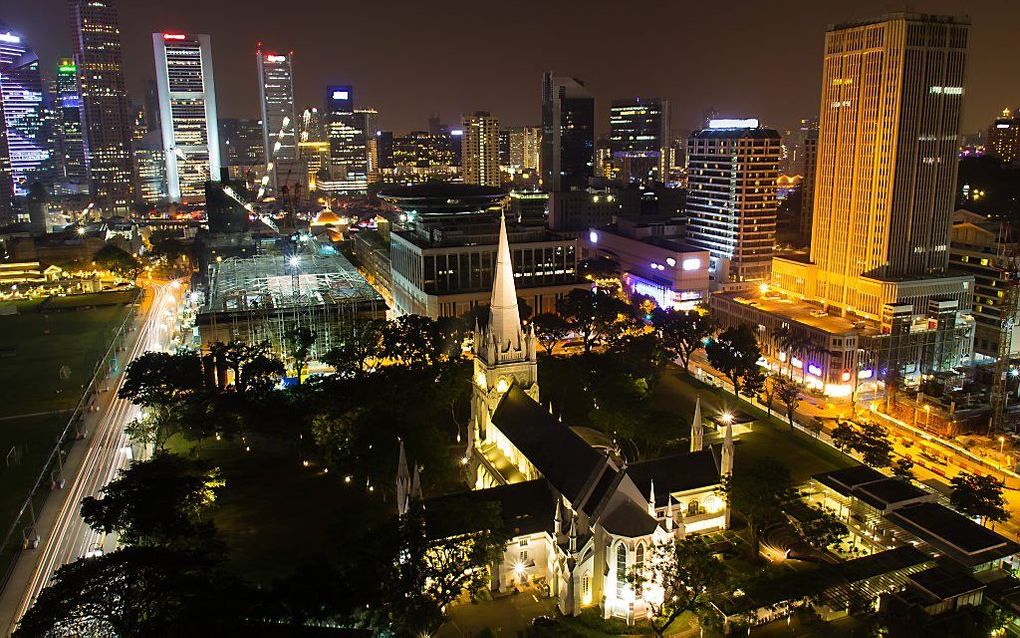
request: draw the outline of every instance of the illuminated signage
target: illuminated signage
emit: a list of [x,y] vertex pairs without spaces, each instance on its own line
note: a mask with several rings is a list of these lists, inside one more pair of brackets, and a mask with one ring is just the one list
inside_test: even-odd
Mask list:
[[844,371],[841,376],[842,381],[846,382],[851,380],[851,373],[848,371]]
[[58,67],[58,72],[67,74],[71,74],[75,73],[77,69],[75,65],[62,65]]
[[685,271],[698,270],[701,266],[700,259],[696,258],[688,258],[683,260],[682,265],[682,269]]
[[10,32],[6,33],[0,33],[0,42],[16,44],[21,42],[21,37],[14,35]]
[[820,376],[822,372],[821,368],[814,364],[808,364],[808,373],[816,376]]
[[348,100],[350,95],[349,91],[343,90],[334,90],[331,95],[332,99],[337,100]]
[[594,231],[590,231],[589,234],[589,239],[590,243],[594,244],[598,243],[599,237],[598,238],[598,233]]
[[461,129],[455,129],[450,131],[451,136],[462,136],[463,134],[463,130]]
[[709,121],[709,129],[747,129],[760,127],[758,118],[746,118],[744,119],[713,119]]
[[162,37],[165,40],[169,40],[180,41],[185,40],[186,36],[184,34],[180,34],[164,33]]
[[284,62],[286,61],[286,56],[282,55],[268,54],[264,57],[266,61],[275,63]]
[[996,128],[1001,129],[1007,129],[1011,126],[1007,123],[1000,123],[996,125]]
[[858,379],[869,379],[873,377],[874,373],[873,369],[865,369],[858,372]]
[[670,267],[675,267],[676,265],[676,260],[672,257],[668,257],[666,260],[667,265]]

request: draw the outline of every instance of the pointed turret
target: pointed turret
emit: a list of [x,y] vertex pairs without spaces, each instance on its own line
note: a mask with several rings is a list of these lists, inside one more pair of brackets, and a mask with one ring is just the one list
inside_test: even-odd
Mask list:
[[674,526],[673,513],[672,502],[672,498],[671,494],[667,494],[667,505],[665,519],[665,527],[667,531],[672,531]]
[[734,446],[732,428],[732,423],[728,423],[725,432],[723,447],[722,449],[721,470],[722,475],[728,476],[732,473],[733,465]]
[[419,468],[416,464],[410,486],[409,497],[409,501],[420,501],[422,497],[421,482],[420,477]]
[[576,516],[573,516],[571,520],[571,524],[569,532],[569,552],[571,556],[576,555],[577,551],[577,539],[576,520]]
[[555,511],[554,518],[554,535],[557,540],[563,534],[562,523],[561,500],[557,498]]
[[650,482],[649,502],[648,509],[649,515],[656,519],[655,495],[654,486],[654,478]]
[[693,421],[691,426],[690,445],[690,452],[700,452],[703,448],[704,433],[700,403],[700,394],[696,400],[696,404]]
[[396,499],[398,515],[403,516],[407,513],[411,487],[411,477],[408,469],[404,445],[402,440],[400,440],[396,485]]
[[498,353],[523,349],[523,334],[519,312],[505,218],[501,215],[500,226],[489,318],[488,332],[495,341]]

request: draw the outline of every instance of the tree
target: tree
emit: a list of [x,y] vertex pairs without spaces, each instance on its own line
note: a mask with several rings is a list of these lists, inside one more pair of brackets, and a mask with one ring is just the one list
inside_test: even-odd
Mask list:
[[777,375],[775,379],[775,392],[778,399],[784,406],[786,410],[786,414],[791,430],[794,428],[794,417],[795,411],[800,402],[802,386],[794,381],[792,376]]
[[376,358],[380,352],[382,333],[386,321],[375,319],[370,319],[356,322],[342,335],[339,345],[329,350],[323,358],[324,362],[335,369],[341,376],[359,376],[368,371],[367,367],[369,360]]
[[413,368],[424,368],[438,361],[442,353],[443,337],[436,322],[428,317],[419,315],[404,315],[392,321],[387,321],[382,332],[382,354],[402,365]]
[[118,534],[121,542],[130,545],[164,546],[189,545],[196,541],[204,543],[211,537],[212,527],[201,518],[214,502],[217,490],[224,485],[216,470],[210,470],[202,464],[170,453],[157,453],[152,459],[136,463],[121,471],[118,476],[100,491],[101,498],[87,497],[81,502],[81,514],[86,523],[98,532]]
[[764,381],[761,385],[761,393],[760,397],[766,406],[768,415],[771,416],[772,404],[777,391],[778,378],[782,376],[773,372],[765,373]]
[[761,352],[752,328],[745,323],[725,330],[707,344],[706,351],[710,364],[728,378],[734,387],[734,394],[740,395],[743,387],[756,385],[762,378],[758,361],[761,357]]
[[566,320],[558,314],[554,313],[542,313],[534,317],[533,323],[537,337],[541,343],[546,353],[551,355],[556,346],[570,334],[570,326]]
[[566,319],[571,329],[581,336],[586,354],[590,352],[593,346],[614,336],[629,324],[632,317],[632,308],[623,300],[612,294],[575,288],[557,302],[557,312]]
[[892,444],[888,436],[888,430],[881,425],[872,423],[860,425],[860,432],[849,421],[840,421],[831,434],[835,446],[839,449],[846,452],[855,451],[861,454],[864,463],[872,467],[881,468],[890,466],[892,462]]
[[294,364],[296,376],[300,386],[302,374],[307,364],[311,354],[311,349],[316,341],[316,334],[309,328],[305,326],[299,326],[294,328],[290,335],[291,354],[294,360]]
[[59,568],[48,585],[20,621],[15,636],[24,637],[77,635],[98,636],[139,636],[228,635],[244,617],[244,591],[239,584],[221,575],[214,560],[206,556],[158,547],[128,547],[94,558],[83,558]]
[[914,478],[912,469],[914,464],[910,459],[904,458],[900,458],[892,464],[892,469],[894,476],[908,481]]
[[107,244],[95,253],[93,260],[97,265],[105,269],[127,278],[135,279],[142,269],[142,264],[136,257],[112,244]]
[[846,537],[848,530],[845,524],[837,517],[832,509],[821,505],[809,505],[807,520],[801,522],[799,526],[801,534],[807,542],[815,548],[823,551],[837,545]]
[[663,636],[674,621],[687,611],[697,611],[708,606],[708,594],[710,590],[723,584],[726,580],[726,570],[720,561],[716,559],[710,546],[700,537],[691,536],[684,539],[672,539],[654,547],[652,558],[646,574],[633,573],[627,578],[636,590],[642,591],[648,582],[655,583],[662,588],[661,596],[656,592],[647,592],[644,597],[649,606],[652,618],[649,624],[658,636]]
[[194,394],[202,389],[203,380],[201,360],[196,352],[184,351],[175,354],[149,351],[144,353],[131,362],[127,367],[122,385],[118,392],[119,397],[145,407],[161,406],[168,407]]
[[741,514],[747,523],[751,538],[752,556],[758,556],[761,534],[768,525],[780,517],[782,505],[795,497],[788,468],[779,462],[767,457],[763,457],[756,460],[745,469],[738,468],[729,476],[723,478],[720,490],[732,508]]
[[705,347],[705,340],[712,334],[712,323],[709,317],[695,310],[684,311],[658,310],[652,314],[652,323],[656,330],[663,348],[668,354],[671,360],[679,359],[685,371],[689,373],[689,366],[692,355],[698,350]]
[[242,365],[240,381],[237,385],[241,393],[252,392],[256,394],[263,395],[271,390],[278,380],[286,374],[286,369],[282,361],[268,352],[258,352]]
[[171,438],[182,431],[183,426],[179,410],[161,405],[157,405],[149,408],[125,427],[125,432],[132,442],[142,445],[151,445],[156,452],[164,450],[167,443]]
[[987,521],[1004,522],[1009,519],[1003,492],[1004,483],[992,476],[982,476],[966,472],[962,472],[951,480],[952,492],[950,498],[951,506],[970,517],[978,517],[983,526]]
[[838,421],[836,426],[833,430],[830,435],[836,448],[844,452],[848,453],[854,450],[857,445],[859,437],[858,433],[848,421]]

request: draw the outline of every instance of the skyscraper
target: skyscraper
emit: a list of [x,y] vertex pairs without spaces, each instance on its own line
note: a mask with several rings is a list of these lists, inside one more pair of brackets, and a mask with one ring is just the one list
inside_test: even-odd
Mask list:
[[1020,109],[1013,111],[1007,108],[1002,113],[987,129],[987,152],[1001,159],[1006,163],[1020,160]]
[[127,212],[133,199],[131,149],[131,116],[125,88],[119,24],[116,0],[69,0],[72,28],[76,48],[75,59],[78,74],[84,132],[84,142],[91,194],[100,210],[112,212]]
[[328,122],[328,140],[330,144],[331,185],[320,181],[320,188],[335,188],[338,192],[349,193],[364,193],[367,189],[367,178],[368,160],[364,114],[355,112],[352,87],[348,85],[336,85],[327,87],[326,113]]
[[670,124],[669,101],[654,97],[622,100],[613,100],[610,112],[610,134],[609,141],[614,167],[622,179],[627,182],[650,183],[665,180]]
[[[298,160],[297,137],[295,132],[297,123],[294,102],[292,61],[293,53],[279,54],[263,50],[260,44],[257,50],[257,62],[265,160],[265,165],[288,164]],[[277,175],[274,169],[269,175],[273,190],[277,189]]]
[[581,81],[575,78],[556,76],[547,71],[543,76],[542,93],[542,158],[543,186],[550,191],[584,189],[594,174],[595,162],[595,107],[594,98]]
[[0,99],[3,103],[3,112],[10,166],[10,173],[16,195],[22,196],[27,195],[30,182],[40,178],[40,172],[47,166],[50,159],[50,142],[45,138],[43,90],[38,57],[28,46],[21,35],[10,30],[0,22]]
[[509,139],[509,165],[511,170],[515,172],[538,170],[541,150],[541,128],[529,126],[512,128],[507,130]]
[[776,183],[779,174],[780,136],[775,130],[761,127],[757,119],[714,119],[709,122],[709,127],[692,133],[688,140],[687,151],[688,191],[686,203],[689,243],[710,251],[716,281],[752,282],[767,279],[774,249],[776,224]]
[[59,146],[61,153],[61,170],[63,179],[72,184],[81,184],[87,188],[87,168],[81,116],[81,101],[78,86],[77,67],[72,59],[61,59],[58,64],[56,77],[57,103],[59,118]]
[[470,184],[498,187],[502,184],[499,167],[499,130],[498,119],[487,112],[479,111],[464,116],[462,120],[463,127],[462,144],[463,181]]
[[806,244],[810,243],[812,228],[817,165],[818,145],[818,132],[817,121],[807,123],[808,127],[804,134],[799,152],[803,161],[803,178],[801,184],[801,209],[799,223],[799,234],[802,241]]
[[167,169],[167,182],[168,194],[171,201],[202,201],[205,196],[205,182],[209,180],[219,181],[221,174],[220,150],[216,111],[216,102],[210,40],[209,36],[174,33],[154,33],[152,37],[155,61],[163,145]]
[[777,258],[772,275],[782,287],[823,304],[874,319],[898,310],[923,313],[929,300],[956,300],[969,309],[968,284],[956,278],[938,279],[946,272],[954,197],[969,21],[954,17],[901,13],[875,19],[834,26],[826,33],[810,264]]

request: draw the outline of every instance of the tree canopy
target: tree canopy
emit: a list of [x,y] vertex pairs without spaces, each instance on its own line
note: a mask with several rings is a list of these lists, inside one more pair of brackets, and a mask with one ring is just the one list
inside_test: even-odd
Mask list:
[[1005,522],[1009,517],[1003,492],[1004,483],[992,476],[982,476],[966,472],[962,472],[951,480],[952,491],[950,500],[953,507],[969,516],[980,518],[983,525],[988,521]]
[[706,346],[706,353],[711,365],[726,376],[733,385],[735,394],[740,395],[754,396],[764,381],[764,377],[758,362],[762,355],[757,339],[751,327],[745,323],[738,326],[728,328],[722,332]]
[[780,462],[767,457],[756,459],[751,465],[737,467],[732,475],[723,478],[721,490],[732,508],[738,512],[747,522],[751,537],[752,556],[758,556],[761,534],[768,525],[780,517],[782,505],[795,497],[792,481],[788,468]]

